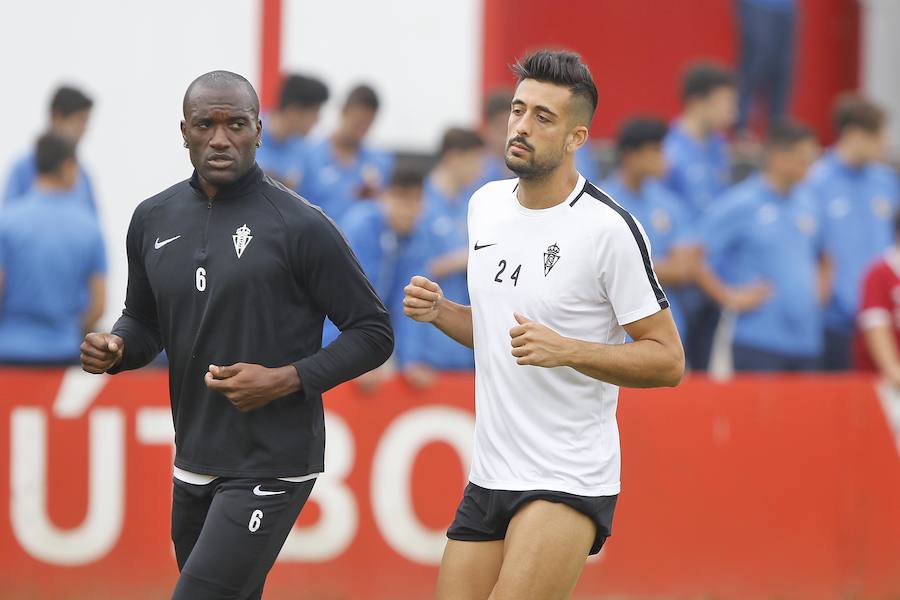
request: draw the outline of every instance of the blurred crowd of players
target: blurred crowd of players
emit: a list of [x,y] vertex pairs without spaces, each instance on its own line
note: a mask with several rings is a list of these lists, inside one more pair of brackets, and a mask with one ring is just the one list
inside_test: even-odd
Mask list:
[[[896,332],[900,326],[900,252],[894,244],[900,195],[897,172],[882,162],[887,144],[885,111],[860,95],[838,97],[833,112],[836,143],[822,150],[812,130],[773,111],[766,138],[753,159],[756,169],[735,178],[733,139],[742,139],[735,74],[714,63],[697,63],[687,68],[681,83],[682,112],[670,123],[643,115],[621,124],[611,153],[594,143],[577,154],[578,170],[639,219],[650,239],[655,269],[667,294],[693,370],[707,370],[717,330],[724,333],[736,371],[878,370],[900,386],[900,355]],[[467,199],[486,181],[512,177],[504,162],[512,90],[497,90],[488,96],[480,128],[452,127],[445,132],[433,158],[399,157],[366,141],[379,110],[379,96],[370,85],[357,85],[342,99],[338,125],[324,136],[313,135],[322,106],[331,100],[327,85],[313,76],[285,75],[277,107],[266,113],[257,162],[271,176],[318,206],[340,226],[394,320],[397,347],[391,366],[365,376],[361,385],[374,387],[394,369],[416,386],[428,387],[437,371],[473,369],[473,353],[431,327],[402,317],[403,287],[415,273],[438,281],[448,299],[467,304]],[[73,364],[82,336],[104,312],[106,259],[90,178],[75,153],[89,119],[93,101],[78,89],[62,87],[52,96],[47,133],[11,167],[4,186],[0,216],[0,362],[8,364]],[[333,326],[326,326],[325,343],[337,334]]]

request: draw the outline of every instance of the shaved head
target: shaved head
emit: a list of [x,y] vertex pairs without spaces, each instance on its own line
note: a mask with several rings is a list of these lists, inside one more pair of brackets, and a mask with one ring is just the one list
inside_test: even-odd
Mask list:
[[186,118],[189,114],[192,101],[195,95],[201,91],[231,91],[242,90],[248,102],[248,106],[257,118],[260,111],[259,98],[251,83],[244,76],[228,71],[218,70],[206,73],[198,77],[188,86],[183,99],[183,112]]

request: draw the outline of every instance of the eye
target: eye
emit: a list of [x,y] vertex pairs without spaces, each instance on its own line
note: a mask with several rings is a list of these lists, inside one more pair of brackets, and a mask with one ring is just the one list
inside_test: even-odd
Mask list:
[[525,111],[520,107],[516,107],[512,108],[512,114],[517,115],[515,116],[520,116]]
[[542,115],[538,115],[537,118],[538,121],[542,123],[549,123],[550,121],[546,116]]
[[198,121],[195,123],[195,127],[199,129],[206,129],[210,126],[208,121]]
[[242,121],[236,121],[231,123],[230,127],[233,129],[238,130],[242,129],[246,124],[246,122]]

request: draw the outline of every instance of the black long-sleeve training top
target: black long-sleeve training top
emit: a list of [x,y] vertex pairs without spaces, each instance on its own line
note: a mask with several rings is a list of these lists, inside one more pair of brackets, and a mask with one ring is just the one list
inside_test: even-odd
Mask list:
[[[124,359],[112,372],[139,368],[149,363],[164,347],[169,357],[170,396],[176,435],[176,466],[188,471],[219,476],[256,477],[299,476],[323,471],[325,435],[321,393],[382,364],[392,353],[393,337],[389,316],[341,233],[321,210],[263,174],[257,165],[247,174],[208,200],[194,176],[142,202],[135,210],[127,235],[128,281],[125,309],[111,332],[124,338]],[[302,391],[276,400],[259,409],[242,414],[222,394],[208,390],[203,378],[210,364],[223,366],[239,362],[254,363],[269,367],[295,366],[301,379]],[[323,350],[321,343],[325,315],[336,324],[342,333]]]

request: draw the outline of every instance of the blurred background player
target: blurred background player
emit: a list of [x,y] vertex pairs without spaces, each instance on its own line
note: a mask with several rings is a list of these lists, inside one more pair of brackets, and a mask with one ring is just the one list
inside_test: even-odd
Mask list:
[[[663,181],[682,203],[689,222],[696,223],[702,215],[726,189],[731,180],[728,147],[724,134],[734,123],[737,107],[737,99],[733,74],[721,66],[706,62],[693,64],[683,75],[681,93],[683,111],[670,127],[663,144],[668,170]],[[688,363],[693,370],[705,370],[709,363],[713,338],[719,319],[719,310],[716,303],[694,286],[676,291],[683,314],[685,349]]]
[[[473,130],[453,127],[444,133],[438,155],[438,161],[425,182],[425,209],[421,224],[428,236],[429,254],[425,272],[441,286],[446,297],[455,302],[468,305],[469,301],[466,272],[468,257],[467,216],[469,199],[481,172],[484,144],[482,138]],[[415,364],[406,370],[418,373],[417,383],[423,384],[431,380],[426,375],[429,370],[470,370],[474,368],[474,358],[472,350],[453,341],[433,327],[413,322],[410,342],[414,343],[408,359]]]
[[483,120],[481,132],[485,144],[484,163],[480,181],[482,183],[515,177],[513,173],[506,167],[505,160],[508,124],[513,93],[510,89],[502,88],[492,91],[485,100]]
[[822,350],[822,303],[824,299],[823,267],[820,262],[820,228],[815,200],[802,193],[798,186],[817,157],[819,148],[813,133],[806,126],[783,122],[772,128],[767,142],[765,164],[762,172],[747,179],[728,191],[704,216],[701,231],[710,267],[703,270],[704,287],[722,306],[738,312],[732,348],[735,369],[742,371],[805,371],[817,369]]
[[740,137],[747,132],[755,100],[767,110],[767,124],[770,128],[786,117],[792,84],[795,37],[798,8],[795,0],[737,0],[736,5],[738,19],[740,51],[738,71],[739,99],[736,129]]
[[[388,377],[394,367],[407,376],[413,384],[423,386],[430,383],[431,373],[420,361],[411,364],[410,355],[420,356],[421,352],[414,332],[415,324],[402,317],[403,286],[414,274],[422,272],[429,255],[428,236],[421,222],[425,171],[410,163],[398,162],[387,184],[376,200],[355,204],[348,209],[340,223],[342,230],[368,278],[391,315],[395,334],[394,364],[362,375],[357,381],[364,389],[371,390]],[[339,332],[329,321],[324,336],[324,344],[329,343]]]
[[859,303],[859,293],[865,269],[893,244],[892,218],[900,200],[896,172],[882,163],[887,142],[885,113],[879,106],[859,96],[845,96],[838,99],[834,113],[834,126],[838,136],[834,146],[813,166],[808,183],[808,192],[816,201],[822,214],[822,237],[823,247],[832,269],[830,298],[825,313],[825,348],[823,365],[826,370],[844,370],[850,367],[851,339]]
[[374,198],[388,180],[394,158],[388,153],[371,148],[365,143],[365,139],[378,113],[380,102],[375,90],[367,85],[358,85],[350,91],[344,103],[336,129],[329,137],[307,147],[303,178],[299,188],[302,196],[315,199],[316,203],[333,219],[340,222],[345,213],[357,200]]
[[854,367],[859,370],[877,372],[896,388],[900,389],[900,256],[900,210],[894,216],[895,243],[877,260],[870,266],[863,279],[861,303],[856,322],[856,329],[853,345],[853,357]]
[[257,162],[264,171],[291,189],[298,190],[302,177],[308,136],[318,121],[322,105],[328,100],[329,94],[327,86],[319,79],[302,75],[294,74],[284,77],[277,107],[262,117],[264,125],[260,148],[257,152]]
[[[70,140],[76,148],[85,133],[93,105],[93,100],[80,90],[74,87],[62,86],[55,91],[51,100],[49,130]],[[35,152],[31,151],[23,156],[15,162],[8,176],[3,195],[3,203],[7,205],[23,197],[32,187],[38,176]],[[96,202],[90,177],[79,162],[78,175],[72,191],[73,196],[79,204],[96,214]]]
[[[659,180],[666,174],[666,159],[661,146],[667,132],[666,123],[654,118],[635,118],[625,123],[619,132],[616,144],[618,160],[617,170],[599,186],[641,222],[650,241],[654,268],[660,282],[667,291],[674,291],[693,282],[699,261],[699,248],[692,234],[692,228],[681,202]],[[667,293],[670,309],[681,334],[684,326],[683,316],[678,303],[677,294]]]
[[76,159],[74,140],[55,133],[47,133],[39,139],[32,155],[37,177],[26,194],[0,211],[0,346],[0,363],[77,364],[82,335],[92,327],[104,312],[106,287],[106,260],[103,240],[94,214],[85,208],[78,185],[81,175]]

